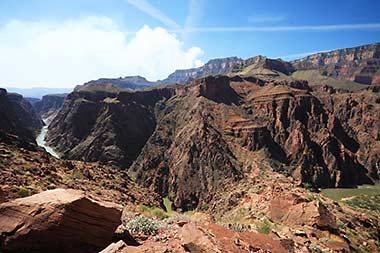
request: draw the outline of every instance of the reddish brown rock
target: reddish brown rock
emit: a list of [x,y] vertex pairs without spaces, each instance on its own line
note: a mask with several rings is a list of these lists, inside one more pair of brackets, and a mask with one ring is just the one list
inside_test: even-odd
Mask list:
[[328,76],[333,77],[338,79],[349,80],[368,85],[380,85],[380,43],[374,43],[369,45],[360,46],[352,48],[341,49],[328,52],[314,54],[292,62],[297,69],[320,69],[322,73]]
[[58,189],[43,192],[29,197],[14,200],[0,205],[0,221],[1,249],[6,252],[19,252],[22,250],[27,252],[96,252],[106,247],[112,240],[113,233],[120,222],[121,213],[119,205],[102,202],[96,202],[86,197],[82,191]]
[[284,224],[284,225],[295,228],[299,228],[305,226],[305,225],[323,230],[328,230],[332,232],[337,230],[336,218],[328,209],[325,205],[318,201],[307,202],[307,201],[295,195],[289,195],[287,196],[280,197],[272,200],[270,204],[268,216],[272,221]]

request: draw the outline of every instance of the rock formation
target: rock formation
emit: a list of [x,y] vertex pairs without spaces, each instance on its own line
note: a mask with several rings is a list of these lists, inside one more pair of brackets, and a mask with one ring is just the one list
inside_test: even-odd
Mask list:
[[380,43],[375,43],[373,44],[367,45],[344,49],[341,49],[323,53],[314,54],[292,62],[296,69],[318,69],[325,75],[339,79],[349,80],[364,84],[373,85],[380,85]]
[[155,125],[154,107],[155,103],[170,96],[173,92],[172,89],[166,88],[134,92],[124,91],[110,92],[106,89],[102,90],[91,90],[89,85],[85,90],[76,91],[68,95],[66,100],[62,108],[49,126],[49,130],[47,138],[49,144],[53,145],[59,152],[63,154],[63,158],[75,159],[89,161],[113,162],[122,167],[128,167],[137,156],[154,129]]
[[121,207],[114,204],[102,202],[96,202],[86,197],[82,191],[57,189],[48,191],[28,197],[14,200],[0,205],[0,220],[1,250],[6,252],[95,252],[100,250],[111,243],[112,236],[114,231],[120,223],[121,211]]
[[226,58],[212,59],[202,66],[201,67],[183,70],[177,70],[173,73],[169,75],[166,79],[157,82],[163,84],[167,84],[184,83],[203,77],[210,75],[219,75],[219,74],[223,75],[227,74],[232,70],[235,65],[243,62],[243,60],[237,57],[228,57]]
[[42,99],[38,102],[36,102],[34,106],[36,110],[41,116],[42,118],[46,119],[55,115],[56,115],[63,104],[64,100],[67,95],[68,94],[50,94],[42,97]]
[[101,78],[97,80],[93,80],[88,82],[83,85],[79,85],[75,87],[75,91],[83,87],[84,86],[90,85],[105,84],[110,84],[118,87],[124,89],[133,89],[131,90],[139,89],[143,89],[156,85],[156,82],[153,82],[149,81],[143,77],[139,76],[127,76],[123,78],[122,77],[118,78]]
[[30,103],[24,99],[21,95],[13,93],[9,93],[4,89],[0,89],[0,132],[7,134],[13,134],[19,137],[23,140],[27,142],[35,143],[34,139],[37,132],[42,126],[43,122],[39,116],[35,111]]
[[[180,85],[133,92],[124,91],[110,92],[89,89],[72,92],[52,124],[48,140],[66,158],[115,164],[124,168],[129,168],[129,173],[134,180],[164,197],[168,196],[173,202],[173,207],[185,210],[199,208],[211,201],[215,193],[230,183],[239,181],[242,175],[242,160],[235,155],[243,149],[253,152],[263,151],[273,164],[273,169],[293,177],[301,183],[309,183],[315,187],[349,187],[365,183],[370,183],[378,178],[378,159],[376,154],[358,141],[360,133],[345,123],[352,113],[360,107],[348,107],[343,110],[350,110],[341,114],[343,109],[336,108],[340,103],[325,101],[329,94],[322,91],[314,95],[305,81],[291,80],[262,80],[257,78],[216,76],[211,76],[198,79],[185,85]],[[359,125],[372,125],[371,129],[378,129],[375,113],[377,107],[370,106],[370,110],[361,110],[367,122]],[[377,146],[376,132],[372,137],[366,137],[367,142]],[[337,95],[336,102],[345,101],[343,97],[351,95],[347,92]],[[373,93],[375,101],[378,93]]]

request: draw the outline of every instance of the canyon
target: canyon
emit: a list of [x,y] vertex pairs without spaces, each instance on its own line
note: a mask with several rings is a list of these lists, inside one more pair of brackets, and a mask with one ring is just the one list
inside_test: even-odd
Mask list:
[[[5,237],[0,241],[4,251],[17,252],[17,238],[23,238],[19,223],[27,220],[32,232],[27,236],[34,237],[33,230],[40,230],[50,236],[49,229],[42,231],[38,224],[38,211],[30,217],[12,216],[11,211],[21,205],[40,205],[44,214],[56,209],[58,214],[63,210],[45,203],[52,195],[49,190],[58,189],[64,196],[79,195],[78,205],[64,202],[67,208],[81,209],[93,200],[100,203],[112,201],[124,206],[123,215],[114,211],[121,224],[122,236],[115,240],[109,231],[100,245],[96,240],[83,238],[83,244],[74,240],[72,245],[63,241],[72,253],[87,249],[108,252],[144,252],[150,248],[160,252],[281,252],[308,252],[314,248],[324,252],[376,251],[380,249],[378,232],[380,217],[377,207],[366,204],[356,205],[358,198],[334,201],[318,193],[320,188],[345,188],[378,183],[380,179],[380,92],[378,76],[379,43],[316,54],[291,62],[259,56],[246,59],[232,57],[211,60],[199,68],[176,71],[165,80],[151,82],[140,76],[113,79],[101,78],[76,87],[71,93],[47,95],[32,105],[20,95],[9,93],[4,89],[0,89],[0,137],[1,199],[8,202],[0,205],[0,213],[13,218],[12,226],[0,227],[0,231]],[[159,227],[153,234],[137,231],[129,222],[146,215]],[[85,193],[67,193],[60,188],[81,190]],[[56,245],[47,243],[49,249],[58,249]],[[70,228],[63,227],[62,233],[70,233]],[[115,231],[116,221],[108,228]],[[73,219],[60,216],[55,219]],[[55,151],[59,158],[51,156]]]

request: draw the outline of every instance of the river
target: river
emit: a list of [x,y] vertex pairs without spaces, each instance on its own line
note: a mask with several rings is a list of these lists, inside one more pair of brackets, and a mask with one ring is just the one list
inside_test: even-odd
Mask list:
[[38,146],[45,148],[45,150],[53,156],[57,158],[59,158],[59,157],[58,153],[54,151],[51,147],[47,145],[45,139],[48,131],[48,127],[51,121],[51,119],[43,119],[45,126],[42,127],[41,130],[36,139]]

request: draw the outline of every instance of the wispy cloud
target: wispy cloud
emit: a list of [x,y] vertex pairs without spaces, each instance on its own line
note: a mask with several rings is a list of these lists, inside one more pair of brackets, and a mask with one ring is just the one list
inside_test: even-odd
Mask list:
[[182,38],[185,42],[189,39],[189,33],[187,33],[187,30],[197,26],[199,23],[202,17],[203,13],[203,0],[189,0],[188,8],[188,12],[186,17],[185,24],[183,29]]
[[128,3],[134,6],[141,11],[161,22],[165,25],[173,29],[180,29],[180,25],[179,25],[172,19],[165,14],[160,10],[144,0],[126,0]]
[[261,15],[257,14],[259,15],[252,15],[248,17],[248,21],[252,23],[273,23],[280,22],[286,20],[287,17],[285,15],[281,15],[269,14]]
[[[187,32],[191,32],[195,33],[200,32],[276,32],[299,31],[332,31],[355,30],[380,30],[380,23],[368,23],[366,24],[344,24],[322,25],[316,25],[294,26],[258,26],[230,27],[192,27],[187,29]],[[183,29],[176,29],[178,30],[173,30],[173,32],[183,32]]]

